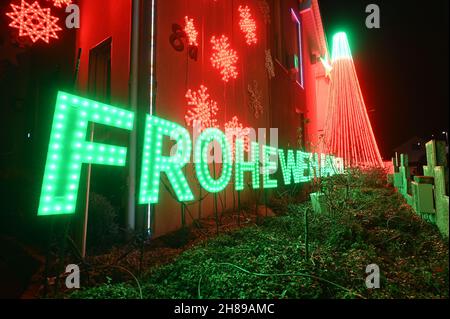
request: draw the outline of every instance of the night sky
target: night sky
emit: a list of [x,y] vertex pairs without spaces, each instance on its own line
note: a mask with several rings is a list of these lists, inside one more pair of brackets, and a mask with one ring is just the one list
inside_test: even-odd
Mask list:
[[[390,0],[319,0],[325,30],[327,34],[328,42],[331,48],[333,34],[339,31],[347,32],[360,82],[374,130],[383,157],[388,158],[392,157],[392,149],[415,136],[430,138],[432,134],[443,138],[442,131],[448,131],[449,101],[448,89],[449,83],[448,61],[449,55],[449,0],[420,1]],[[366,29],[365,20],[368,15],[365,11],[366,6],[373,3],[379,5],[381,12],[381,29]]]

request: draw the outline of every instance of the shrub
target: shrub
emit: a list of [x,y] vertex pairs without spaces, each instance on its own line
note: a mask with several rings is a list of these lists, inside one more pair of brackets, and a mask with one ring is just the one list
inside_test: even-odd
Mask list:
[[95,193],[91,193],[89,201],[90,204],[89,209],[88,234],[87,244],[89,251],[97,253],[110,249],[115,244],[119,243],[119,226],[117,222],[117,214],[116,210],[108,200],[108,199],[101,195]]

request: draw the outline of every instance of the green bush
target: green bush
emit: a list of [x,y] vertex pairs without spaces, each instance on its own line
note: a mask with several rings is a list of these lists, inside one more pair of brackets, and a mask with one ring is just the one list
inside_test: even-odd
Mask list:
[[91,289],[76,291],[71,296],[72,299],[128,299],[132,298],[135,299],[139,298],[139,294],[138,290],[126,283],[113,284],[112,279],[108,277],[106,283],[100,286]]
[[108,200],[104,196],[91,192],[89,201],[90,205],[89,208],[88,235],[87,246],[91,253],[99,253],[109,249],[120,241],[120,237],[119,226],[117,220],[117,214],[116,210]]
[[[435,228],[424,222],[405,205],[403,199],[390,188],[385,187],[377,172],[368,173],[355,170],[350,172],[350,176],[339,176],[323,180],[319,185],[334,204],[329,214],[314,215],[311,202],[295,203],[292,194],[280,195],[276,206],[283,213],[275,217],[265,219],[257,225],[243,228],[212,238],[186,250],[168,264],[146,269],[140,278],[144,298],[243,298],[289,298],[304,299],[327,298],[448,298],[449,277],[448,266],[448,243],[444,242]],[[74,298],[137,298],[137,290],[130,284],[104,285],[77,293]],[[366,268],[370,263],[379,265],[381,272],[381,289],[369,290],[365,287]],[[165,244],[169,246],[180,246],[188,232],[173,233]],[[308,233],[309,251],[306,255],[305,216],[308,216]]]

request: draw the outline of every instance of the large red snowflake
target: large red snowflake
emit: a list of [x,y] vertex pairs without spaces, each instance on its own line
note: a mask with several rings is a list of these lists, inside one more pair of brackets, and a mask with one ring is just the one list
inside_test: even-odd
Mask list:
[[238,60],[237,52],[230,48],[230,44],[228,43],[228,39],[224,34],[220,38],[212,37],[211,42],[213,45],[213,49],[214,53],[212,54],[211,61],[214,68],[219,69],[222,76],[223,81],[228,82],[230,78],[236,79],[238,75],[236,64]]
[[198,36],[198,32],[195,27],[194,23],[194,19],[187,16],[185,18],[185,26],[184,30],[188,39],[189,43],[189,45],[194,46],[198,46],[198,39],[197,41]]
[[190,90],[188,90],[186,94],[186,98],[188,101],[188,106],[189,108],[185,117],[186,122],[188,126],[199,125],[201,131],[208,128],[213,128],[218,127],[217,122],[216,116],[219,108],[216,101],[212,100],[207,92],[208,89],[204,86],[202,84],[197,92]]
[[240,6],[238,9],[240,13],[240,17],[241,19],[239,23],[241,30],[245,33],[246,41],[248,45],[257,44],[256,30],[257,29],[255,20],[253,18],[250,12],[250,8],[248,6],[242,7],[244,6]]
[[5,14],[13,20],[8,26],[19,29],[19,36],[29,36],[34,43],[40,39],[41,39],[48,44],[50,38],[58,39],[56,32],[62,30],[57,24],[58,18],[51,16],[49,8],[41,8],[38,2],[36,1],[31,5],[24,0],[22,0],[20,6],[11,4],[13,11]]
[[235,149],[236,151],[235,144],[236,140],[239,139],[243,140],[244,144],[244,148],[245,152],[250,152],[250,128],[246,127],[244,128],[242,124],[239,120],[237,116],[234,116],[232,120],[226,123],[225,124],[225,133],[229,142],[232,147],[232,158],[235,159]]

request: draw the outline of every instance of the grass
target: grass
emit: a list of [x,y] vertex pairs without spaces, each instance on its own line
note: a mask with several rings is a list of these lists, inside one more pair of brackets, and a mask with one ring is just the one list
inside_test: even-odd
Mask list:
[[[261,224],[235,230],[201,242],[179,254],[174,260],[159,266],[151,267],[138,279],[140,288],[136,281],[113,283],[111,279],[99,286],[86,288],[71,294],[71,298],[206,298],[258,298],[281,299],[286,298],[305,299],[328,298],[448,298],[449,283],[448,266],[448,243],[441,238],[436,228],[420,219],[394,190],[381,183],[372,183],[359,179],[361,183],[350,188],[349,196],[340,195],[332,201],[337,204],[330,215],[315,215],[309,202],[294,204],[277,205],[281,215],[264,219]],[[366,269],[368,264],[378,264],[381,272],[381,289],[368,290],[365,285]],[[305,213],[310,216],[308,222],[310,256],[305,256]],[[336,183],[324,185],[333,189],[338,188]]]

